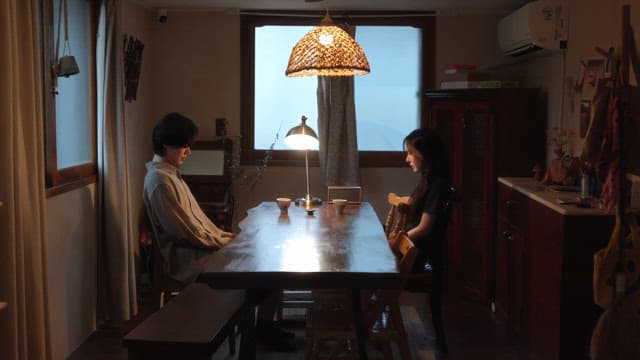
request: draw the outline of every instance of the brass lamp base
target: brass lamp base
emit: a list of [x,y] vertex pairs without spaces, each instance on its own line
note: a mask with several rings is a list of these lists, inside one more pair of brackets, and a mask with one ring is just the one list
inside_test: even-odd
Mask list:
[[308,201],[306,197],[300,197],[302,198],[297,198],[294,202],[296,206],[301,206],[301,205],[306,207],[313,206],[318,206],[322,204],[324,202],[318,197],[311,197]]

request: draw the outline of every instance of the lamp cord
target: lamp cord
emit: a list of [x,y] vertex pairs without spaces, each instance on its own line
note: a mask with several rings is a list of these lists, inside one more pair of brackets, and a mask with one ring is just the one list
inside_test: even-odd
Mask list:
[[61,25],[63,13],[63,1],[65,0],[61,0],[59,4],[58,18],[56,42],[54,55],[56,63],[57,65],[59,53],[59,46],[61,29]]
[[66,0],[62,0],[64,3],[64,29],[65,33],[63,49],[63,57],[66,53],[66,49],[67,50],[69,51],[69,55],[71,55],[71,51],[69,42],[68,31],[68,1]]
[[56,43],[55,50],[55,54],[54,54],[56,62],[58,61],[59,53],[59,44],[60,40],[61,28],[62,19],[64,18],[64,40],[62,57],[67,53],[67,49],[71,55],[71,52],[69,43],[68,30],[68,9],[67,0],[60,0],[59,7],[58,18]]
[[309,181],[309,175],[308,156],[308,149],[305,149],[305,163],[306,175],[306,179],[307,195],[306,202],[310,202],[311,200],[310,190]]

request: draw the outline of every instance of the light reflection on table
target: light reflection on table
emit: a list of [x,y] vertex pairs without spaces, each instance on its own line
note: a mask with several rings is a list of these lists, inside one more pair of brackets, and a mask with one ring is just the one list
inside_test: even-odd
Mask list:
[[292,235],[290,236],[285,236],[282,246],[276,246],[276,248],[280,247],[283,253],[281,266],[285,271],[306,272],[319,271],[319,266],[317,254],[317,248],[316,239],[313,237],[304,235],[300,236]]

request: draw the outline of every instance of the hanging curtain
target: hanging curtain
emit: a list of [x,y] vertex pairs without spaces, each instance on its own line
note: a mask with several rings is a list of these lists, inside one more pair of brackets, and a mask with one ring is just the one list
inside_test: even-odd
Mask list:
[[0,311],[0,359],[51,359],[49,326],[48,289],[46,272],[45,239],[45,177],[43,113],[39,27],[39,0],[7,0],[0,3],[0,93],[0,175],[0,200],[4,203],[0,210],[0,302],[6,302],[6,307]]
[[100,302],[99,307],[106,319],[118,321],[127,320],[137,313],[135,270],[135,258],[136,240],[133,228],[133,218],[137,213],[131,210],[126,137],[122,88],[122,33],[119,29],[120,9],[120,0],[103,0],[100,19],[105,29],[103,37],[99,35],[97,48],[98,106],[98,173],[99,253],[98,257],[99,269],[98,289]]
[[[360,186],[360,173],[357,140],[354,94],[354,81],[353,76],[335,77],[319,76],[317,92],[318,110],[319,154],[320,167],[325,186]],[[355,26],[340,26],[352,36],[355,36]]]

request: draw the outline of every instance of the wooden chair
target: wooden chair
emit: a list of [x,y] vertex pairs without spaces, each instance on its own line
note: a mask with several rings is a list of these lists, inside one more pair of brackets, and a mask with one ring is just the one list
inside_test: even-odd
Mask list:
[[378,290],[374,292],[375,298],[368,302],[365,311],[365,328],[369,333],[369,339],[382,345],[384,359],[393,359],[391,347],[391,342],[396,342],[400,351],[400,355],[403,360],[408,360],[412,358],[409,347],[408,339],[399,305],[399,297],[402,291],[404,283],[411,272],[418,250],[405,232],[401,231],[396,235],[397,239],[393,239],[398,253],[398,269],[401,275],[402,286],[398,289],[390,289]]
[[163,307],[166,301],[176,296],[186,285],[170,277],[164,270],[164,260],[156,240],[155,236],[152,236],[152,252],[153,262],[152,285],[152,305],[155,310]]
[[[428,293],[430,307],[434,329],[436,336],[436,344],[442,353],[447,354],[448,350],[444,328],[442,313],[443,265],[443,253],[435,254],[435,261],[426,263],[421,272],[412,272],[407,275],[404,285],[404,289],[411,292],[421,292]],[[399,196],[391,192],[388,196],[388,200],[391,207],[385,225],[385,232],[389,229],[389,242],[393,252],[398,256],[397,232],[404,231],[406,224],[406,219],[409,207],[409,196]],[[446,202],[440,214],[446,217],[444,221],[448,224],[450,221],[452,207],[456,198],[456,193],[455,188],[450,187]]]
[[149,234],[151,240],[150,245],[150,267],[149,271],[151,276],[151,304],[154,309],[162,308],[168,299],[177,295],[186,285],[170,277],[164,270],[164,260],[159,248],[157,240],[156,231],[152,225],[147,209],[145,205],[140,212],[140,225],[141,229]]
[[384,230],[393,252],[397,254],[397,250],[393,243],[396,238],[398,233],[405,230],[409,205],[409,196],[400,196],[392,192],[388,194],[388,202],[390,206],[384,225]]

